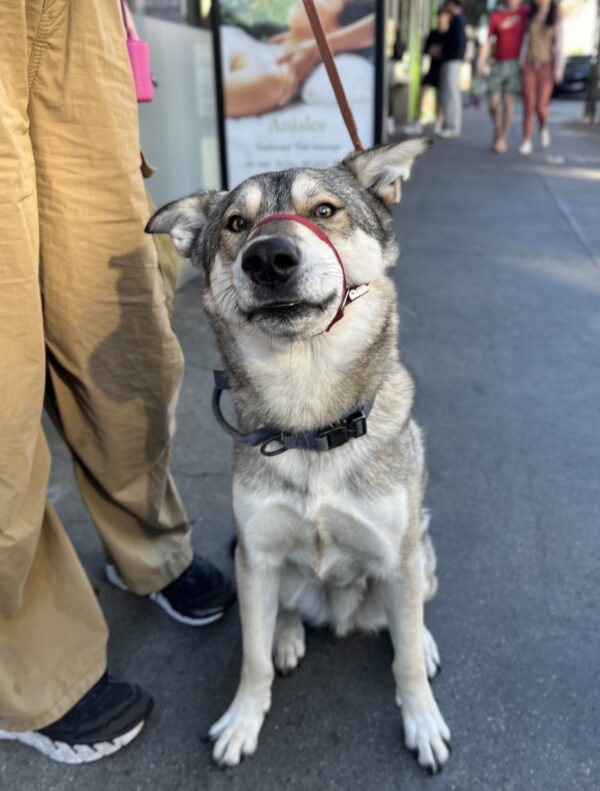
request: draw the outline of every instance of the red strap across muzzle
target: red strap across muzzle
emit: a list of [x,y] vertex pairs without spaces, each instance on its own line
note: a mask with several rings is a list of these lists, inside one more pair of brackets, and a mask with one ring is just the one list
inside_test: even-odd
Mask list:
[[251,230],[251,232],[268,223],[280,220],[288,220],[300,223],[311,230],[315,235],[331,249],[340,267],[342,273],[343,285],[342,299],[340,305],[336,314],[325,330],[327,333],[344,315],[344,310],[347,303],[352,301],[366,292],[366,285],[351,289],[348,289],[345,269],[341,257],[333,243],[329,238],[321,229],[308,219],[299,215],[283,212],[267,216],[255,224]]

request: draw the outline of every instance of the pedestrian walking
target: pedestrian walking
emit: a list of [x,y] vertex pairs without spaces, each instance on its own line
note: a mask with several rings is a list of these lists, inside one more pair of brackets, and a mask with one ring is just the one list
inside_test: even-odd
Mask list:
[[107,625],[87,577],[47,496],[50,456],[41,421],[44,399],[72,455],[78,487],[107,553],[107,575],[112,582],[159,604],[171,617],[186,624],[202,625],[220,617],[233,598],[232,583],[208,562],[193,554],[190,525],[169,470],[169,457],[184,359],[171,326],[153,242],[144,232],[148,208],[141,175],[137,107],[119,0],[27,0],[3,6],[0,40],[0,450],[0,737],[32,745],[53,759],[68,763],[84,763],[113,753],[139,735],[153,702],[140,687],[107,675]]
[[530,10],[529,5],[521,5],[521,0],[506,0],[506,8],[493,12],[490,18],[487,39],[480,51],[477,63],[477,72],[480,77],[484,74],[486,62],[491,53],[492,62],[488,78],[488,106],[494,129],[492,148],[496,153],[504,153],[508,150],[507,135],[511,122],[515,95],[521,94],[521,76],[520,57],[526,25]]
[[522,76],[524,113],[523,120],[523,141],[519,150],[522,155],[530,155],[533,150],[532,136],[534,112],[537,116],[539,124],[540,143],[543,148],[550,146],[550,135],[548,127],[548,109],[554,85],[563,81],[565,61],[563,46],[562,13],[555,0],[536,0],[531,7],[522,50]]
[[440,87],[441,70],[443,59],[443,52],[444,40],[450,25],[451,17],[449,12],[444,6],[438,10],[437,19],[437,28],[428,33],[423,52],[428,55],[430,60],[428,70],[421,81],[417,117],[415,123],[404,128],[404,132],[408,134],[423,134],[423,127],[421,120],[424,98],[427,92],[432,87],[435,91],[436,102],[435,119],[435,132],[441,131],[443,114]]
[[462,98],[460,84],[461,69],[466,49],[466,21],[463,13],[461,0],[450,0],[444,5],[444,9],[448,11],[451,19],[448,31],[445,36],[443,46],[443,59],[440,78],[442,107],[444,118],[443,128],[439,133],[441,137],[450,138],[455,138],[460,136],[462,125]]

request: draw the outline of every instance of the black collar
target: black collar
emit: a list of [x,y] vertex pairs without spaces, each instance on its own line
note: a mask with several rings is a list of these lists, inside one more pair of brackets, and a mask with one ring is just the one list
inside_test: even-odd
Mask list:
[[254,447],[261,446],[261,453],[266,456],[276,456],[290,449],[298,449],[318,451],[328,451],[346,444],[350,440],[367,434],[367,418],[373,407],[374,399],[344,415],[336,422],[324,428],[309,432],[293,433],[270,427],[257,428],[244,434],[228,422],[222,414],[220,403],[222,393],[230,388],[229,379],[224,371],[214,370],[215,385],[212,400],[212,407],[216,420],[225,431],[236,440]]

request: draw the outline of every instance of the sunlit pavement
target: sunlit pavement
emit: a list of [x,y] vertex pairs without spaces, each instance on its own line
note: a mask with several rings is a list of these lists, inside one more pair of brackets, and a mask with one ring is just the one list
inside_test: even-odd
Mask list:
[[[387,635],[339,641],[325,633],[309,633],[307,658],[292,677],[275,681],[272,710],[262,732],[258,753],[234,771],[213,769],[204,736],[235,691],[240,657],[238,611],[202,631],[177,625],[146,601],[114,590],[102,578],[102,550],[75,492],[68,455],[53,433],[54,467],[50,494],[91,576],[111,628],[110,659],[113,673],[144,683],[155,695],[157,706],[145,733],[130,747],[107,761],[81,768],[56,766],[24,747],[0,744],[0,787],[9,791],[110,791],[201,791],[212,789],[297,789],[303,791],[449,789],[460,791],[584,791],[598,788],[598,753],[600,625],[597,584],[600,556],[600,132],[575,124],[582,104],[570,101],[552,104],[552,148],[526,159],[516,154],[519,138],[515,122],[508,155],[489,153],[489,125],[484,111],[466,110],[463,139],[438,142],[416,169],[397,214],[403,256],[395,275],[400,295],[403,355],[418,381],[416,412],[428,439],[432,531],[439,555],[440,590],[426,617],[440,647],[444,669],[433,688],[453,733],[453,753],[442,775],[430,779],[404,748],[390,670],[391,652]],[[218,359],[194,283],[178,295],[174,321],[187,357],[173,468],[194,525],[197,548],[230,570],[229,439],[214,425],[210,412],[211,370]]]

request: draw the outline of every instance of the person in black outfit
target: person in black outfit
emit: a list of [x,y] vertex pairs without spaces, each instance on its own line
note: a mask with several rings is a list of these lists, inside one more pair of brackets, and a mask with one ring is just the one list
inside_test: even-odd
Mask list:
[[443,43],[443,60],[441,68],[441,98],[444,117],[444,126],[440,133],[441,137],[454,138],[460,135],[462,123],[462,100],[460,88],[460,73],[466,49],[466,20],[462,10],[461,0],[449,0],[444,7],[451,15],[450,26]]
[[436,92],[436,132],[441,128],[442,111],[440,95],[440,81],[444,42],[452,18],[446,8],[440,7],[437,16],[437,29],[431,30],[425,42],[424,51],[430,59],[429,71],[422,77],[417,115],[415,123],[405,128],[405,132],[411,134],[420,134],[424,131],[421,123],[422,107],[426,92],[429,87],[433,87]]

